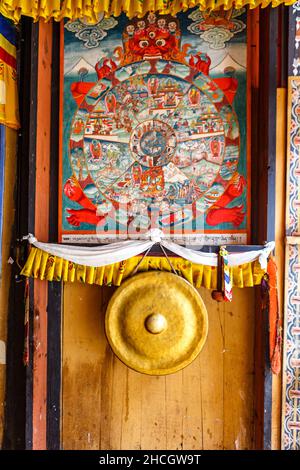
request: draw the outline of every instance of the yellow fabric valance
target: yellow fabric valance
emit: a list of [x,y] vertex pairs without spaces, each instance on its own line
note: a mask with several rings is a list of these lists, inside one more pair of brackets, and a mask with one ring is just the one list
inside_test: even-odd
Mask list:
[[252,9],[260,6],[264,8],[270,5],[276,7],[281,4],[292,5],[297,0],[62,0],[0,0],[0,13],[16,22],[20,20],[21,15],[32,17],[36,21],[42,19],[48,22],[52,17],[59,22],[62,18],[66,18],[74,20],[80,18],[92,23],[96,22],[99,14],[118,16],[123,12],[130,18],[136,16],[142,17],[149,11],[157,11],[163,14],[174,14],[198,6],[200,10],[217,10],[223,7],[226,11],[234,7],[238,9],[248,5]]
[[[134,257],[124,261],[103,267],[91,267],[79,265],[49,254],[37,248],[32,247],[28,258],[21,274],[27,277],[31,277],[50,281],[79,282],[90,284],[120,286],[123,280],[133,274],[138,264],[141,260],[141,256]],[[194,264],[181,258],[173,257],[169,257],[170,260],[176,272],[187,280],[197,288],[202,287],[210,289],[217,289],[217,268],[215,267]],[[259,261],[229,268],[233,287],[252,287],[261,283],[262,278],[266,271],[260,268]],[[168,260],[164,257],[146,256],[139,265],[137,272],[143,272],[153,270],[172,271]]]

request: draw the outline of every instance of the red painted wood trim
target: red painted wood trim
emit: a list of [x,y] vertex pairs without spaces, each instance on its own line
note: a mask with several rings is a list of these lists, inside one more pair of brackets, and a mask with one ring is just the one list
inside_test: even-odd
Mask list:
[[253,156],[252,153],[252,120],[254,111],[252,104],[252,93],[253,89],[258,88],[259,78],[259,49],[258,45],[259,41],[259,13],[258,9],[249,10],[247,16],[247,142],[246,146],[247,152],[247,208],[248,216],[247,231],[248,235],[247,240],[248,244],[253,243],[251,232],[251,220],[252,210],[251,185],[252,179],[251,164]]
[[63,132],[62,133],[63,125],[63,95],[64,73],[64,23],[65,22],[61,21],[60,26],[60,81],[59,104],[59,166],[59,182],[58,187],[59,191],[58,200],[58,241],[62,242],[62,194],[62,188],[63,180],[62,182],[63,168]]
[[[35,234],[39,240],[48,241],[49,225],[49,202],[50,180],[50,147],[51,125],[51,97],[52,53],[52,23],[39,22],[38,69],[37,100],[36,158],[36,184],[35,207]],[[33,449],[46,449],[46,423],[47,401],[47,318],[48,284],[43,281],[35,280],[34,291],[34,346],[33,369]]]

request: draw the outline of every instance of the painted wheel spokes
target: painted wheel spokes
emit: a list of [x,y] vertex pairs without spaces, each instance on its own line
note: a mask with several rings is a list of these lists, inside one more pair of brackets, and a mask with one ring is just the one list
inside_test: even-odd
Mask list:
[[[73,126],[70,150],[70,160],[76,176],[86,195],[97,205],[94,192],[121,208],[123,204],[130,207],[130,219],[140,215],[147,218],[150,212],[160,218],[161,222],[168,224],[168,217],[175,212],[179,216],[171,218],[173,223],[180,223],[182,217],[193,218],[192,204],[197,203],[206,210],[218,200],[237,166],[239,153],[239,129],[235,114],[228,104],[220,104],[224,93],[218,89],[218,107],[208,90],[214,91],[216,86],[208,77],[199,77],[196,84],[189,82],[190,68],[182,64],[172,66],[164,61],[158,61],[155,65],[145,62],[119,69],[116,73],[119,82],[103,93],[103,86],[95,87],[86,101],[91,107],[78,110]],[[99,88],[101,94],[98,101],[94,95]]]
[[89,134],[85,134],[85,140],[89,140],[101,143],[102,142],[111,142],[117,144],[127,144],[128,146],[130,139],[130,135],[109,135],[102,134],[104,135],[95,134],[91,135]]

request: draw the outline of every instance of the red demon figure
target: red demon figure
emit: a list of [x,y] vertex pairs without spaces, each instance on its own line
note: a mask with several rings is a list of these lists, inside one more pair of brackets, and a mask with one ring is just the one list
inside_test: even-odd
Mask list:
[[153,25],[143,30],[139,30],[135,31],[134,36],[129,39],[129,48],[133,53],[137,60],[148,59],[170,58],[171,51],[178,49],[175,36],[171,35],[168,31],[160,29]]

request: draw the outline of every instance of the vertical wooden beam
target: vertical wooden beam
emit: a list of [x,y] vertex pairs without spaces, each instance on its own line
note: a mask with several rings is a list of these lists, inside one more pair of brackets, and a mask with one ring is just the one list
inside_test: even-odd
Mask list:
[[[38,53],[38,47],[39,27],[37,22],[33,25],[28,22],[24,32],[24,44],[30,41],[30,50],[28,53],[27,62],[24,67],[28,67],[27,71],[30,78],[29,91],[29,117],[24,108],[24,120],[29,119],[28,140],[28,180],[27,197],[28,207],[25,219],[27,216],[27,231],[31,233],[35,232],[35,204],[36,182],[36,138],[37,116],[37,108],[36,104],[37,98],[37,75]],[[33,445],[33,373],[34,369],[33,358],[33,327],[34,305],[34,281],[30,278],[29,285],[29,307],[30,311],[29,320],[29,336],[30,340],[29,349],[29,363],[26,369],[26,428],[25,430],[26,450],[32,449]],[[18,193],[18,207],[22,208],[22,194]],[[18,181],[20,182],[23,175],[20,174],[20,169],[23,169],[23,165],[19,163],[19,174]],[[22,85],[22,91],[27,88],[24,78]],[[23,234],[21,230],[18,236],[22,237]],[[24,138],[23,140],[24,143],[26,151],[26,143]],[[24,129],[24,137],[26,133],[26,129]],[[21,229],[23,225],[21,219]]]
[[[61,383],[61,325],[62,291],[62,282],[48,282],[48,319],[47,330],[48,336],[47,341],[48,345],[47,364],[47,450],[56,450],[60,449]],[[60,62],[60,23],[53,23],[53,30],[52,57],[52,84],[51,121],[50,184],[51,190],[49,194],[49,241],[53,242],[57,242],[58,230],[58,202],[59,194],[58,185],[59,163],[59,116]]]
[[[50,159],[51,113],[51,89],[52,67],[52,23],[45,23],[40,20],[39,25],[38,60],[37,107],[36,146],[36,182],[35,205],[35,234],[37,238],[44,241],[48,241],[49,225],[49,203],[50,181],[49,177]],[[44,281],[34,280],[34,346],[33,393],[33,449],[46,449],[47,382],[47,319],[48,285]]]
[[[268,51],[268,86],[269,90],[268,97],[268,163],[267,169],[268,173],[267,217],[266,240],[275,240],[276,192],[276,159],[277,151],[276,126],[277,106],[278,62],[278,52],[277,48],[278,34],[278,9],[271,9],[269,20]],[[265,326],[266,342],[266,359],[264,377],[264,449],[272,449],[272,415],[273,407],[272,396],[273,378],[269,362],[269,345],[268,338],[269,330],[267,317]]]
[[[267,177],[268,181],[267,206],[266,240],[275,240],[275,218],[276,196],[276,123],[277,101],[277,54],[278,26],[278,10],[271,8],[269,12],[269,24],[267,40],[268,50],[267,76],[268,84],[268,97],[267,104],[268,108],[267,119],[268,138],[267,143]],[[264,379],[264,433],[263,448],[267,450],[271,449],[272,417],[272,373],[270,369],[269,358],[269,348],[268,335],[269,331],[268,324],[268,318],[265,318],[264,330],[265,336],[265,356]]]
[[[276,195],[275,228],[276,257],[277,271],[278,299],[279,313],[282,319],[284,310],[284,286],[285,256],[285,198],[281,196],[286,194],[286,146],[287,94],[286,90],[287,84],[287,50],[288,28],[288,9],[281,5],[278,9],[278,42],[277,46],[278,50],[277,85],[277,105],[276,128]],[[271,441],[272,449],[280,450],[281,446],[281,413],[282,399],[281,395],[282,387],[282,372],[279,375],[273,376],[272,392],[272,428]]]
[[[277,91],[277,114],[276,137],[276,204],[275,225],[276,229],[275,233],[276,251],[277,277],[278,285],[278,303],[280,315],[283,316],[284,304],[284,280],[285,258],[285,198],[281,196],[286,193],[285,181],[286,177],[286,88],[279,88]],[[281,390],[282,374],[273,377],[272,398],[272,449],[280,450],[281,444],[281,440],[280,436],[281,430]]]
[[[261,219],[262,219],[261,213],[265,205],[264,200],[264,193],[261,187],[266,187],[266,183],[263,179],[264,173],[260,156],[258,115],[261,110],[260,83],[260,47],[261,43],[260,38],[261,34],[260,9],[255,9],[249,11],[248,34],[248,41],[250,41],[250,49],[248,46],[248,68],[249,72],[248,79],[251,83],[251,130],[251,148],[246,149],[251,152],[251,179],[252,183],[251,187],[252,197],[251,213],[252,243],[261,243],[263,239],[260,234]],[[263,384],[263,372],[264,360],[261,330],[262,319],[261,316],[261,302],[259,292],[255,291],[255,332],[254,355],[254,443],[253,445],[254,449],[261,449],[263,446],[263,398],[264,393]],[[256,197],[259,193],[260,197]]]
[[[253,242],[260,243],[275,239],[275,206],[276,194],[275,190],[276,172],[276,113],[278,56],[277,51],[278,29],[278,9],[268,8],[260,10],[260,28],[259,41],[260,45],[259,60],[259,88],[256,94],[256,102],[252,109],[257,109],[257,114],[252,118],[253,128],[252,134],[254,142],[252,149],[253,163],[252,171],[253,179],[252,191],[254,204],[252,209],[253,219]],[[256,395],[255,448],[271,449],[272,409],[272,375],[269,362],[268,325],[268,316],[261,311],[261,303],[258,294],[256,313],[255,369],[255,381]]]
[[[251,193],[252,187],[256,182],[255,173],[252,171],[253,167],[253,158],[255,154],[255,149],[257,137],[254,131],[256,127],[255,122],[252,122],[252,116],[256,114],[259,83],[259,33],[260,29],[259,20],[259,9],[249,10],[247,16],[247,156],[248,166],[247,170],[249,179],[248,186],[248,191],[250,191],[250,197],[247,199],[251,200],[251,204],[248,210],[251,212],[248,225],[249,229],[255,223],[256,198],[252,201]],[[251,241],[249,238],[248,243],[254,243],[253,239],[253,235],[251,232]]]
[[[267,163],[268,190],[267,199],[267,216],[266,239],[269,240],[275,240],[275,218],[276,196],[276,125],[277,103],[277,72],[278,66],[277,61],[278,57],[277,53],[278,27],[278,10],[271,8],[270,10],[268,44],[268,88],[268,113],[267,117],[268,131],[268,145],[267,150],[268,154]],[[262,78],[264,81],[265,77]]]

